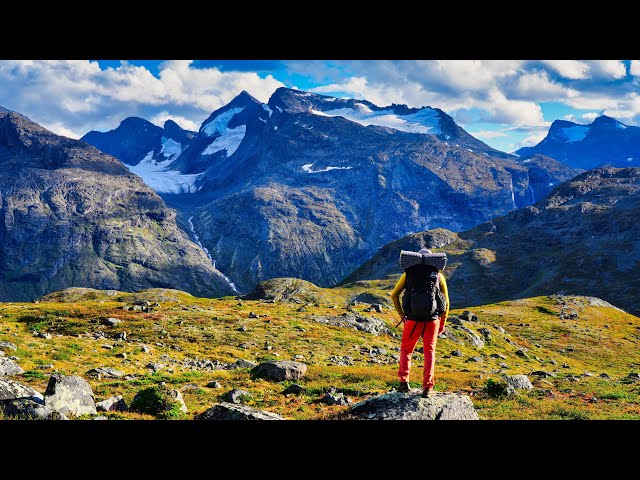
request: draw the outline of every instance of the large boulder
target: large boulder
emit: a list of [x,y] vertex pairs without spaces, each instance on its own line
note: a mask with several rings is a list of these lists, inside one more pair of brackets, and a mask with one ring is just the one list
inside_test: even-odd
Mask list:
[[4,403],[4,415],[9,418],[21,420],[67,420],[68,418],[63,414],[48,405],[41,404],[27,398],[23,398]]
[[111,367],[97,367],[99,368],[94,368],[86,372],[85,375],[95,378],[99,379],[104,378],[109,378],[116,379],[125,376],[125,372],[116,369]]
[[0,341],[0,349],[5,350],[9,350],[16,351],[17,349],[16,345],[10,342],[6,341]]
[[527,375],[519,374],[521,375],[505,375],[504,377],[507,383],[511,385],[515,389],[527,390],[531,390],[534,388],[530,380]]
[[348,410],[348,416],[355,419],[374,420],[479,420],[470,397],[459,394],[434,392],[430,398],[422,398],[420,393],[407,393],[394,392],[380,395],[356,404]]
[[13,380],[6,378],[0,378],[0,404],[20,399],[25,399],[33,401],[40,404],[44,404],[44,399],[43,395],[32,388],[21,384]]
[[142,390],[135,395],[130,407],[132,411],[153,415],[163,419],[178,419],[183,417],[188,411],[187,407],[180,392],[165,385],[160,386],[155,386]]
[[254,368],[252,371],[255,377],[264,378],[280,382],[280,381],[291,380],[296,381],[302,378],[306,373],[307,369],[307,365],[303,363],[294,361],[270,361],[261,364]]
[[204,412],[194,417],[195,420],[285,420],[285,418],[277,414],[252,408],[245,405],[240,405],[224,402],[219,404],[215,405]]
[[243,297],[243,299],[252,300],[266,300],[299,304],[314,303],[329,303],[322,289],[310,282],[295,278],[274,278],[259,283],[251,293]]
[[240,404],[252,398],[252,394],[248,391],[237,389],[233,389],[225,395],[225,399],[229,402],[235,404]]
[[383,320],[373,317],[369,317],[354,313],[345,313],[338,316],[322,316],[312,317],[313,321],[324,324],[361,331],[375,335],[386,334],[390,334],[391,331]]
[[4,357],[0,357],[0,376],[5,375],[19,375],[25,372],[16,362],[9,358]]
[[93,415],[97,414],[93,393],[91,387],[87,381],[78,376],[66,376],[59,374],[55,374],[50,377],[45,394],[45,405],[63,414],[71,414],[75,416],[79,416],[88,414]]

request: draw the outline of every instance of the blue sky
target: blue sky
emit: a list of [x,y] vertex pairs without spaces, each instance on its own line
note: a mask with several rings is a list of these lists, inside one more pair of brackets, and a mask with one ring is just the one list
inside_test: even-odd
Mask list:
[[510,152],[522,146],[535,144],[543,138],[552,120],[567,119],[581,123],[589,123],[599,115],[608,114],[627,124],[639,125],[640,118],[640,62],[623,60],[530,60],[466,61],[460,60],[400,61],[362,60],[356,61],[262,60],[212,60],[178,61],[138,60],[12,61],[0,61],[0,105],[22,113],[57,133],[77,138],[88,131],[113,129],[127,116],[140,116],[160,125],[170,117],[186,128],[197,129],[207,116],[244,89],[265,103],[276,88],[284,86],[344,97],[363,98],[381,106],[393,103],[403,103],[413,107],[430,106],[443,109],[468,131],[496,148]]

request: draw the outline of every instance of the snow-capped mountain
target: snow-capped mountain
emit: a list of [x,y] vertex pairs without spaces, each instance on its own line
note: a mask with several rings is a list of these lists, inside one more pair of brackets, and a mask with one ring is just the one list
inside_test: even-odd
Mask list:
[[[207,250],[217,266],[244,292],[263,279],[290,275],[324,285],[335,284],[386,242],[412,232],[441,226],[459,231],[543,198],[550,191],[549,185],[571,178],[576,172],[543,155],[527,163],[516,157],[493,149],[469,134],[441,109],[427,107],[416,109],[401,105],[379,107],[365,100],[342,99],[280,87],[265,105],[244,92],[206,119],[192,141],[160,173],[166,177],[196,175],[193,189],[182,189],[183,195],[163,195],[167,202],[181,213],[182,224]],[[148,182],[149,175],[144,171],[142,177]]]
[[141,118],[129,117],[122,121],[116,129],[106,132],[92,131],[83,136],[82,140],[121,160],[131,172],[141,177],[145,183],[157,192],[163,194],[194,193],[199,187],[195,184],[201,175],[196,174],[184,174],[169,167],[183,152],[190,144],[196,136],[195,132],[184,130],[172,120],[166,120],[163,129]]
[[629,167],[640,166],[640,127],[628,126],[612,118],[604,115],[597,118],[589,125],[580,125],[566,120],[557,120],[553,122],[546,137],[538,145],[531,147],[524,147],[515,152],[520,155],[543,154],[554,158],[572,168],[589,169],[601,166]]

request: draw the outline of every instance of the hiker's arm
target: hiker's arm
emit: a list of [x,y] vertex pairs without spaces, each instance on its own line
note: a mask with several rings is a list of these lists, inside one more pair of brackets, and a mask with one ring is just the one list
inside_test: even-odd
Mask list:
[[391,296],[396,310],[401,319],[405,316],[399,298],[402,291],[405,287],[406,274],[403,273],[390,295]]
[[442,333],[444,330],[446,320],[448,316],[450,305],[447,284],[444,275],[440,272],[440,287],[445,296],[446,302],[446,309],[444,313],[441,317],[441,322],[439,330],[439,333]]

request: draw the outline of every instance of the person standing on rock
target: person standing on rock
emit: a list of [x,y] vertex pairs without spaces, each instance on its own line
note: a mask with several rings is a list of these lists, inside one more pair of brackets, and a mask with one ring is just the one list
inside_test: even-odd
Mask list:
[[[419,338],[423,338],[424,350],[423,398],[432,395],[434,384],[435,351],[438,334],[443,333],[450,306],[447,286],[445,278],[441,272],[445,267],[447,258],[445,253],[435,253],[423,248],[419,252],[401,251],[400,264],[405,271],[390,294],[396,309],[404,325],[402,337],[398,375],[401,382],[399,392],[410,392],[409,379],[412,353]],[[404,289],[404,295],[400,303],[400,294]]]

